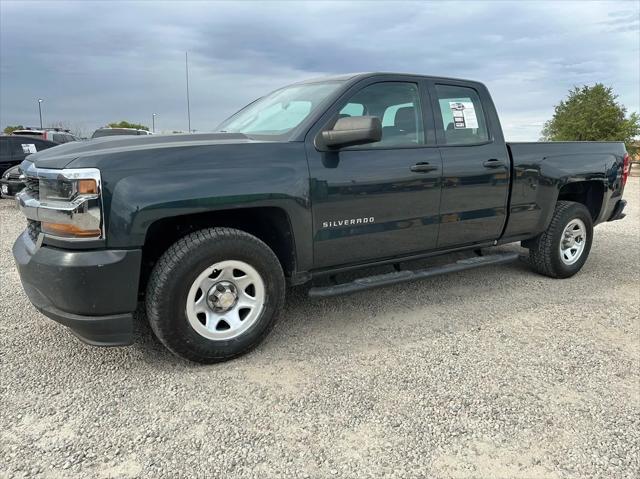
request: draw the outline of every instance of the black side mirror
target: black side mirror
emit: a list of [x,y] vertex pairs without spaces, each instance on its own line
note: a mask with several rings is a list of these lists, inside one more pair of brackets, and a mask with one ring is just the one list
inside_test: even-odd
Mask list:
[[332,130],[322,131],[322,141],[325,146],[333,148],[352,146],[376,142],[380,141],[382,137],[382,125],[379,117],[371,116],[339,117]]

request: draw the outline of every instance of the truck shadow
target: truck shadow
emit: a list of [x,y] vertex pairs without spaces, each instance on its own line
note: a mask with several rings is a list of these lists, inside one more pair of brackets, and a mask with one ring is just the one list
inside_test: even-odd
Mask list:
[[[302,350],[329,344],[334,348],[356,343],[360,340],[362,329],[385,328],[384,323],[392,318],[400,323],[400,329],[418,326],[426,334],[466,325],[444,324],[441,311],[460,307],[461,297],[469,296],[471,291],[480,289],[484,295],[498,294],[507,276],[518,278],[519,274],[532,275],[527,264],[522,258],[515,262],[444,275],[360,292],[349,295],[318,299],[308,298],[309,285],[290,288],[287,292],[287,299],[285,307],[274,330],[256,349],[243,357],[243,361],[260,362],[274,356],[295,357],[302,354]],[[139,304],[134,323],[134,346],[148,362],[161,361],[176,364],[199,366],[174,356],[156,338],[148,323],[143,304]],[[392,271],[392,266],[385,266],[342,275],[337,279],[341,282],[364,276]],[[415,269],[434,265],[434,260],[423,260],[403,264],[404,269]],[[492,248],[490,252],[525,251],[517,246],[511,245],[506,247]],[[478,298],[477,294],[469,300],[469,307],[474,308]],[[417,315],[429,317],[426,321],[421,319],[419,325],[413,317]],[[452,254],[447,258],[439,258],[435,261],[451,261]],[[479,310],[475,317],[482,320],[482,314]],[[429,313],[429,309],[434,309],[433,318]],[[456,255],[453,259],[460,259],[461,255]]]

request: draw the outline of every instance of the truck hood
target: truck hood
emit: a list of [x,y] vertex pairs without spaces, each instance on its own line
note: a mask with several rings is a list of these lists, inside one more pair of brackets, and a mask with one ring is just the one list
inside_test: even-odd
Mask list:
[[148,150],[195,147],[204,146],[259,143],[243,134],[233,133],[202,133],[159,136],[116,136],[99,138],[83,141],[71,142],[48,149],[28,156],[27,160],[33,162],[39,168],[62,169],[74,162],[74,166],[98,166],[91,159],[95,158],[95,162],[107,156],[131,153],[132,161],[136,161],[134,157]]

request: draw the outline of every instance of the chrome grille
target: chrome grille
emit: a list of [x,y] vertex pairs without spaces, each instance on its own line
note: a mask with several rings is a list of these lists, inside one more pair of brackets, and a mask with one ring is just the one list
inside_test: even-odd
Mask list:
[[35,177],[25,176],[24,183],[25,181],[26,189],[33,194],[36,198],[38,197],[39,189],[39,181],[37,177]]

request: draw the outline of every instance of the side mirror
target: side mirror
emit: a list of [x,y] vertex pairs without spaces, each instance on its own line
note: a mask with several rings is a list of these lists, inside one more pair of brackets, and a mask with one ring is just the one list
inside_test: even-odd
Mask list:
[[371,116],[339,117],[332,130],[322,131],[322,139],[325,146],[333,148],[352,146],[376,142],[380,141],[382,137],[382,125],[379,117]]

